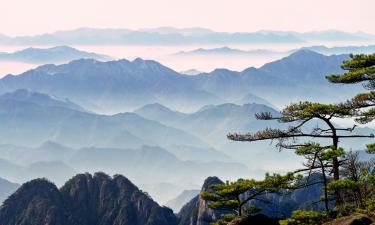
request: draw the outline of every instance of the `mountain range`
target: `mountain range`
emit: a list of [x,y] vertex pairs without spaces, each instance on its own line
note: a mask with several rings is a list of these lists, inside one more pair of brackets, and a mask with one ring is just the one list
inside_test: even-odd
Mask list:
[[[122,60],[103,62],[90,59],[77,60],[61,65],[48,64],[18,75],[9,75],[0,80],[0,149],[1,153],[0,176],[11,181],[20,183],[35,177],[46,177],[60,185],[75,173],[103,171],[111,174],[120,173],[125,175],[156,194],[155,200],[164,203],[183,191],[200,184],[206,176],[219,175],[225,179],[232,180],[241,177],[261,177],[266,169],[281,172],[300,167],[300,160],[291,152],[274,153],[272,146],[264,143],[235,143],[225,139],[228,132],[243,132],[254,131],[270,126],[281,126],[271,121],[257,121],[253,114],[266,111],[278,115],[278,111],[274,105],[279,106],[290,102],[307,99],[312,100],[337,101],[347,99],[362,87],[336,87],[325,80],[325,74],[341,72],[339,66],[349,55],[327,56],[307,50],[300,50],[288,56],[258,68],[249,68],[241,72],[220,69],[194,76],[183,75],[168,68],[155,61],[138,59],[132,61]],[[180,184],[175,191],[166,193],[154,191],[159,184],[172,182]],[[365,143],[356,143],[356,148],[361,149]]]
[[16,61],[35,64],[46,64],[51,63],[58,64],[70,62],[70,61],[84,58],[88,58],[95,59],[101,61],[108,61],[112,59],[111,57],[90,52],[81,51],[77,49],[67,46],[55,46],[57,47],[45,48],[28,48],[14,52],[8,53],[4,52],[0,52],[0,61]]
[[203,56],[218,55],[222,55],[247,56],[262,56],[282,54],[284,53],[270,50],[263,49],[251,50],[243,50],[231,48],[224,46],[226,47],[214,48],[207,49],[203,48],[200,48],[189,51],[182,51],[175,53],[175,55],[182,56]]
[[[326,55],[343,54],[370,54],[375,52],[375,45],[354,45],[340,46],[328,47],[324,45],[315,45],[313,46],[308,46],[295,49],[280,51],[281,50],[261,49],[246,50],[240,49],[227,47],[227,46],[215,48],[201,48],[195,49],[188,51],[181,51],[174,54],[174,55],[179,56],[190,56],[209,57],[213,56],[236,57],[265,57],[269,56],[276,57],[281,57],[286,56],[298,51],[303,50],[308,50],[316,52],[322,54]],[[196,75],[200,73],[192,73]]]
[[[64,65],[44,65],[16,76],[10,75],[0,79],[0,94],[20,89],[26,89],[33,90],[62,98],[66,98],[82,106],[88,110],[101,113],[115,113],[133,110],[146,104],[159,103],[173,109],[190,112],[195,111],[205,105],[239,101],[249,94],[260,96],[278,107],[293,101],[308,100],[325,102],[340,101],[348,98],[362,89],[352,86],[348,88],[342,87],[332,93],[332,88],[338,87],[326,81],[325,76],[328,74],[342,72],[339,65],[349,56],[345,55],[326,56],[307,50],[300,50],[288,56],[258,68],[251,67],[240,72],[223,69],[217,69],[209,73],[203,73],[196,76],[183,75],[155,61],[138,59],[131,61],[123,60],[104,62],[88,59],[76,60]],[[317,87],[320,91],[316,92]]]
[[196,44],[223,44],[268,43],[301,43],[311,41],[323,41],[327,42],[344,41],[370,41],[375,39],[374,35],[362,32],[352,33],[334,30],[330,30],[300,33],[296,32],[280,31],[264,30],[253,32],[238,32],[234,33],[222,32],[218,32],[203,28],[184,28],[162,27],[160,28],[155,28],[135,30],[127,29],[110,29],[88,28],[81,28],[73,30],[60,31],[32,36],[21,36],[11,37],[4,35],[1,36],[0,41],[1,44],[24,45],[71,45],[75,44],[92,45],[113,45],[126,44],[157,45]]

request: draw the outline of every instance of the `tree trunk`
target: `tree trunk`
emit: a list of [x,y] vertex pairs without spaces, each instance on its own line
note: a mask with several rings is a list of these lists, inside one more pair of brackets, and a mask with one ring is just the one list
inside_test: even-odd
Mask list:
[[[339,162],[337,157],[335,157],[332,159],[333,165],[332,171],[333,173],[333,179],[334,181],[338,181],[340,179],[339,170],[339,166],[340,168]],[[334,190],[335,200],[335,202],[336,206],[340,208],[342,205],[343,204],[341,196],[340,190]],[[336,136],[336,131],[334,132],[333,145],[333,150],[337,150],[338,148],[338,139]]]
[[321,166],[322,174],[324,185],[324,196],[325,208],[328,215],[329,212],[328,195],[327,184],[327,178],[325,172],[325,168],[323,163],[321,159],[319,157],[319,159]]
[[[323,119],[330,128],[332,132],[333,150],[337,150],[338,149],[338,145],[339,139],[337,136],[337,131],[336,129],[329,119],[325,118],[323,118]],[[337,157],[333,157],[332,162],[332,166],[333,179],[334,181],[338,181],[340,179],[339,170],[340,167],[339,162]],[[338,190],[334,190],[335,200],[335,205],[340,208],[342,205],[343,204],[340,191]]]

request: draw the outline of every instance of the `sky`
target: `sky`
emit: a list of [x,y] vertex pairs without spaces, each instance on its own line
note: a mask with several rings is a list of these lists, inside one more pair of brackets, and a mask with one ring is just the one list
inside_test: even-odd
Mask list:
[[302,32],[306,31],[334,29],[353,32],[360,31],[375,33],[375,13],[373,13],[375,6],[375,0],[256,0],[31,0],[0,0],[0,33],[12,36],[23,35],[31,35],[52,32],[58,30],[65,30],[83,27],[112,28],[129,28],[133,29],[152,28],[163,26],[170,26],[182,28],[187,27],[206,27],[217,31],[236,32],[250,32],[260,30],[289,30]]

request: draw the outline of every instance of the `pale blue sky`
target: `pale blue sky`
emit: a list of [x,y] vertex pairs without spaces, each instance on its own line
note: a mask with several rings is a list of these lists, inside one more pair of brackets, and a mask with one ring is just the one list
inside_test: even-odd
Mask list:
[[0,0],[0,33],[11,35],[21,35],[34,34],[83,27],[133,28],[133,29],[164,26],[187,27],[205,27],[220,31],[254,31],[263,29],[305,31],[331,29],[336,29],[348,31],[362,31],[375,33],[375,12],[375,0],[369,0],[250,0],[31,0]]

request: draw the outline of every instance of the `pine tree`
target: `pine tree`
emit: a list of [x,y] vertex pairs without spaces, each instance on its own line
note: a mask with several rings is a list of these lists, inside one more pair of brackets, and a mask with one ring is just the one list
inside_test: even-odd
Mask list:
[[272,175],[266,174],[264,180],[244,179],[240,179],[234,182],[227,182],[224,184],[220,184],[212,185],[208,191],[201,193],[201,198],[209,201],[208,206],[210,208],[228,211],[230,213],[222,215],[221,219],[215,224],[226,224],[237,216],[241,217],[245,214],[250,215],[259,211],[260,210],[247,204],[252,200],[259,199],[263,195],[289,189],[294,187],[294,182],[299,178],[290,173],[284,175],[274,174]]
[[[356,115],[357,116],[356,121],[363,124],[371,121],[375,119],[375,64],[375,54],[368,54],[370,55],[362,54],[356,55],[350,54],[350,60],[344,61],[340,68],[347,71],[347,72],[340,74],[336,74],[327,76],[328,80],[333,83],[340,83],[347,84],[362,83],[364,87],[370,91],[366,93],[359,94],[346,102],[347,105],[362,110],[357,110]],[[367,146],[369,152],[375,153],[375,144],[371,144]]]
[[[286,123],[290,125],[287,129],[269,128],[253,133],[241,134],[234,133],[228,134],[228,138],[235,141],[247,141],[251,142],[263,140],[277,140],[277,146],[281,149],[299,149],[310,145],[313,141],[308,139],[328,139],[332,143],[328,146],[323,148],[327,152],[324,157],[328,163],[324,167],[330,167],[333,175],[333,180],[340,180],[340,166],[342,163],[339,158],[343,156],[343,150],[338,146],[340,139],[353,138],[373,138],[374,134],[363,135],[351,134],[356,126],[344,128],[339,127],[332,122],[333,119],[342,118],[351,118],[357,114],[357,107],[347,104],[325,104],[310,102],[300,102],[288,106],[281,111],[281,115],[276,117],[267,111],[256,115],[256,118],[262,120],[277,120],[281,123]],[[339,191],[335,191],[335,202],[337,206],[342,206],[342,199]],[[312,127],[307,124],[312,121],[319,121],[320,126]],[[313,167],[308,169],[316,168],[314,164]]]

